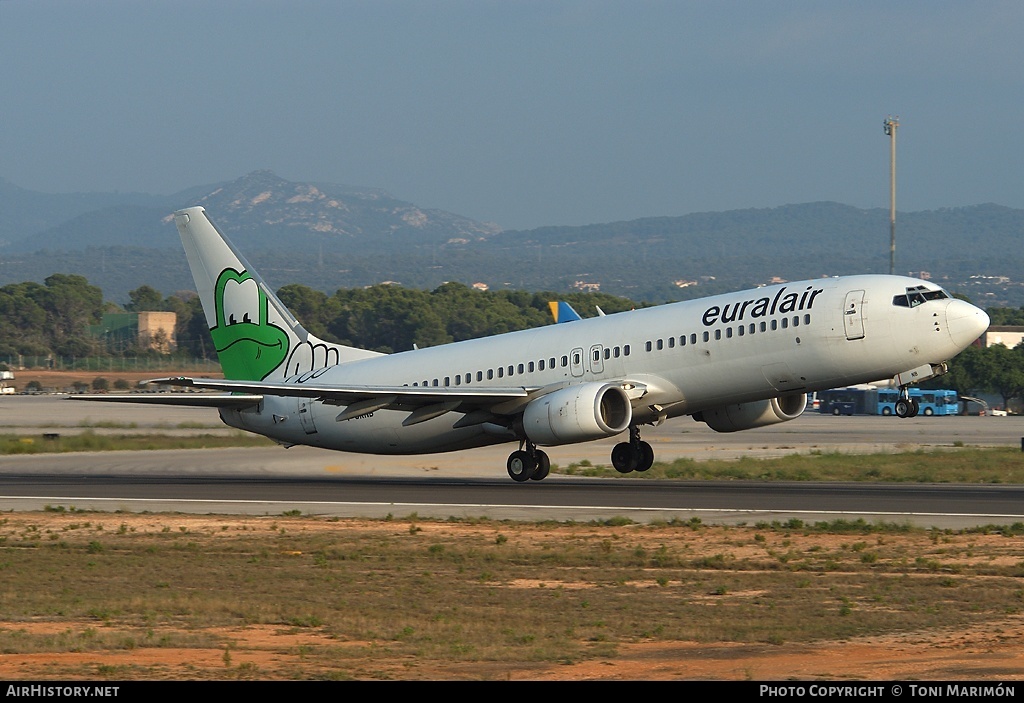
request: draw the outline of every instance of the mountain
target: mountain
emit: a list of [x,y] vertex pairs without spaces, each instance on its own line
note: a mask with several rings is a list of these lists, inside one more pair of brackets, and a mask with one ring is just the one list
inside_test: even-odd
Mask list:
[[[170,213],[182,207],[201,204],[274,287],[298,283],[329,292],[387,281],[419,288],[434,288],[447,280],[535,290],[567,291],[592,289],[645,301],[681,299],[784,280],[889,270],[889,211],[822,202],[643,219],[577,227],[545,227],[527,231],[500,231],[497,226],[402,201],[379,189],[330,184],[290,182],[268,171],[257,171],[230,182],[195,187],[170,196],[89,193],[64,196],[34,193],[0,180],[0,233],[7,243],[0,246],[0,284],[42,279],[54,272],[82,273],[113,301],[126,301],[128,291],[146,283],[166,293],[193,288]],[[1024,226],[1024,210],[986,204],[897,214],[897,272],[925,276],[984,305],[1024,305],[1024,286],[1016,272],[1024,267],[1017,243]]]
[[35,192],[17,186],[0,177],[0,247],[15,241],[44,231],[83,214],[107,207],[130,205],[160,205],[163,197],[137,193],[88,193],[54,194]]
[[[217,223],[240,247],[263,249],[311,249],[361,254],[388,251],[398,243],[445,243],[453,239],[468,242],[496,234],[500,228],[439,210],[424,209],[397,199],[382,190],[330,184],[294,183],[285,180],[268,171],[257,171],[228,183],[189,189],[171,196],[109,198],[105,199],[83,194],[59,210],[72,213],[55,224],[19,218],[25,234],[0,251],[83,250],[92,247],[121,246],[156,248],[178,248],[176,231],[171,224],[171,211],[199,204],[205,207]],[[20,204],[4,203],[0,190],[0,207],[6,204],[13,213],[26,208]],[[30,207],[33,201],[26,190],[23,201]]]

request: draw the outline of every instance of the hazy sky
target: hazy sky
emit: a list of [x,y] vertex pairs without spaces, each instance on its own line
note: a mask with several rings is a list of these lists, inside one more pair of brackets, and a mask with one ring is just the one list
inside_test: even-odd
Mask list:
[[49,192],[133,190],[167,195],[187,187],[233,179],[255,169],[270,169],[286,179],[380,187],[403,199],[512,228],[588,223],[825,200],[886,209],[889,203],[889,144],[881,126],[887,115],[898,116],[898,207],[910,211],[991,202],[1024,208],[1024,3],[1016,1],[647,1],[241,0],[0,0],[0,176],[19,186]]

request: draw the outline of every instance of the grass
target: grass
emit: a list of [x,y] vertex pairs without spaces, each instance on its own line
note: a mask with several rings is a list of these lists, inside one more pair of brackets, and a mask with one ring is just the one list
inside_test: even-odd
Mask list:
[[[843,522],[806,525],[798,521],[743,527],[708,527],[692,521],[651,525],[516,524],[485,520],[434,521],[412,518],[366,521],[293,516],[255,517],[108,514],[55,510],[7,515],[0,523],[0,651],[11,654],[80,652],[89,663],[47,670],[59,676],[219,678],[486,678],[500,671],[616,657],[622,645],[643,642],[800,643],[1000,623],[1024,614],[1023,565],[1018,530],[943,531]],[[124,657],[160,649],[184,651],[179,664],[145,665]],[[262,631],[277,633],[262,645],[249,638]]]
[[47,433],[31,435],[0,434],[0,455],[106,451],[122,450],[126,451],[168,449],[184,449],[230,447],[273,446],[273,442],[264,437],[239,431],[228,434],[196,434],[184,436],[174,436],[161,433],[145,434],[99,434],[88,430],[80,433],[72,434]]
[[[954,448],[895,453],[855,454],[830,453],[798,454],[775,458],[758,458],[746,457],[736,460],[706,460],[678,459],[672,462],[658,462],[647,472],[626,474],[629,478],[696,480],[820,481],[1024,484],[1024,453],[1017,448],[994,448],[960,447]],[[552,468],[553,473],[602,477],[619,477],[624,476],[608,466],[580,462],[563,469]]]

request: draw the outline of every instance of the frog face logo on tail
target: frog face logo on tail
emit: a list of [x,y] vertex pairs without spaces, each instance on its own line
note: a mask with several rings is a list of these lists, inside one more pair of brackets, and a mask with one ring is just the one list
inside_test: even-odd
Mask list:
[[268,320],[268,297],[248,271],[238,271],[228,268],[221,271],[215,284],[214,299],[216,314],[216,325],[210,331],[226,378],[238,380],[263,380],[286,359],[289,349],[289,338],[287,332]]

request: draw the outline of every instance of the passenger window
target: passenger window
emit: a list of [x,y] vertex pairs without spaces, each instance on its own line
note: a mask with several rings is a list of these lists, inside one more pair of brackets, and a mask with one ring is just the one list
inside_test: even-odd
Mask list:
[[645,344],[645,350],[648,352],[652,351],[652,342],[648,340]]
[[664,346],[663,340],[662,339],[658,339],[656,343],[657,348],[658,350],[662,350]]
[[704,331],[703,334],[703,340],[705,343],[709,341],[710,337],[710,333],[708,331]]
[[721,329],[716,329],[714,332],[714,336],[716,340],[720,340],[722,335],[721,334]]
[[624,345],[623,352],[624,356],[629,356],[630,354],[630,345],[626,344],[628,345]]

